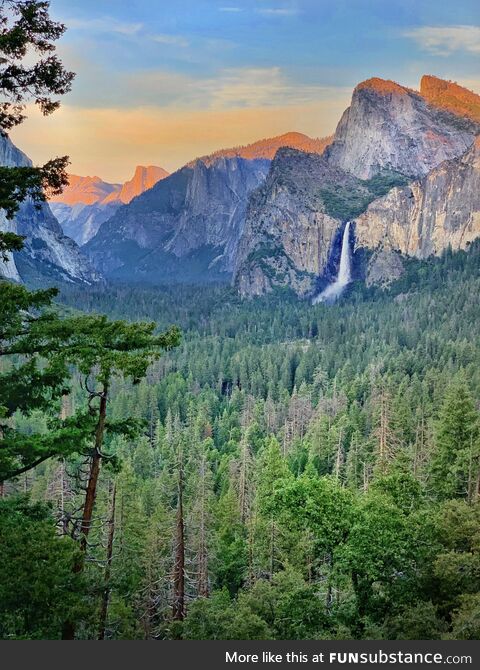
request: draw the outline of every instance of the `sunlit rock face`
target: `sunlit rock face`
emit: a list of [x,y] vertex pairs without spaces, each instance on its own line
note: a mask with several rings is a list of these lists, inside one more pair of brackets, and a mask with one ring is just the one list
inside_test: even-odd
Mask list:
[[[242,296],[260,295],[277,287],[290,287],[300,296],[311,296],[320,276],[326,272],[336,233],[347,219],[353,222],[355,252],[365,248],[376,250],[366,270],[368,283],[386,284],[402,272],[401,254],[424,258],[448,248],[463,248],[480,235],[479,214],[479,154],[477,134],[480,129],[474,118],[475,105],[480,105],[480,97],[448,82],[441,85],[424,79],[421,87],[429,90],[428,99],[393,82],[376,79],[366,81],[355,88],[351,105],[341,119],[333,140],[321,158],[282,150],[273,162],[265,184],[251,196],[244,233],[241,241],[233,280]],[[441,89],[440,97],[433,92]]]
[[444,161],[457,157],[462,154],[472,145],[474,138],[474,127],[466,121],[462,124],[457,117],[453,117],[430,106],[422,96],[393,82],[372,78],[360,84],[355,88],[350,106],[343,115],[338,125],[333,142],[327,151],[330,163],[362,179],[369,179],[382,170],[387,169],[412,177],[423,176]]
[[443,80],[431,75],[424,75],[421,80],[420,87],[420,94],[429,104],[440,109],[443,109],[459,116],[468,118],[480,124],[480,97],[473,92],[453,82]]
[[[7,220],[3,211],[0,211],[0,230],[14,232],[25,237],[24,250],[9,257],[7,263],[0,262],[0,276],[19,281],[23,280],[46,281],[51,279],[83,283],[91,283],[101,280],[100,274],[95,270],[74,241],[66,236],[46,203],[38,206],[27,200],[21,206],[14,220]],[[22,152],[16,148],[8,138],[0,136],[0,164],[8,166],[28,167],[32,165],[30,159]]]
[[122,184],[110,184],[97,177],[82,177],[75,175],[69,175],[69,184],[61,194],[52,198],[50,204],[52,210],[62,227],[63,231],[80,245],[83,245],[95,235],[102,223],[108,220],[122,204],[127,204],[136,197],[152,187],[159,181],[169,175],[163,168],[155,166],[137,166],[133,178]]

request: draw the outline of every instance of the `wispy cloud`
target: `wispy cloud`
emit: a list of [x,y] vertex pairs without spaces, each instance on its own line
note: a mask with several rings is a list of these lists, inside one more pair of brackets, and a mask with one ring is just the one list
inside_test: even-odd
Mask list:
[[480,54],[480,26],[468,25],[454,25],[452,26],[426,26],[411,29],[402,33],[403,36],[413,39],[421,48],[437,56],[447,56],[456,51],[464,51],[476,54]]
[[256,12],[265,16],[275,17],[278,16],[292,16],[298,14],[298,10],[294,8],[256,8]]
[[125,35],[134,35],[140,32],[143,27],[142,23],[121,22],[115,19],[104,17],[105,18],[87,19],[65,19],[64,21],[70,29],[84,30],[93,32],[114,33]]
[[184,37],[179,35],[161,34],[157,34],[152,37],[153,41],[157,42],[157,43],[186,48],[190,46],[190,42]]
[[195,78],[187,75],[159,70],[138,72],[130,76],[122,75],[123,89],[129,91],[129,100],[134,100],[136,104],[151,105],[160,105],[167,108],[224,110],[268,107],[303,105],[321,101],[332,96],[350,94],[350,88],[327,87],[294,81],[279,67],[267,68],[226,68],[220,71],[213,77]]
[[222,7],[219,7],[219,11],[223,12],[238,13],[243,11],[243,8],[236,6],[226,6]]

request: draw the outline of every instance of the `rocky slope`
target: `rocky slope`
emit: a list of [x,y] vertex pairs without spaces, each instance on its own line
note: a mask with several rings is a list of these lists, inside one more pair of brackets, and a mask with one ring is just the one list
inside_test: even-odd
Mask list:
[[285,147],[291,148],[310,153],[322,154],[327,146],[331,143],[333,137],[319,138],[311,138],[304,134],[297,132],[290,132],[271,138],[263,139],[248,145],[236,147],[228,149],[222,149],[199,159],[207,163],[212,162],[221,157],[229,158],[236,157],[244,158],[249,160],[260,159],[266,159],[273,160],[278,150]]
[[276,155],[265,183],[252,194],[249,204],[244,233],[240,242],[235,271],[235,281],[242,296],[260,295],[271,290],[275,286],[288,286],[301,296],[310,293],[316,283],[316,279],[326,271],[343,214],[355,214],[376,196],[370,189],[371,185],[336,167],[331,166],[325,156],[305,153],[290,149],[282,149]]
[[102,225],[97,235],[84,247],[96,266],[109,276],[151,281],[199,281],[218,278],[232,270],[236,246],[241,235],[248,196],[264,179],[268,171],[269,161],[264,159],[248,160],[239,157],[229,158],[221,157],[210,163],[198,160],[171,175],[121,209],[108,221]]
[[480,127],[462,112],[454,113],[453,104],[447,109],[431,104],[418,93],[388,81],[374,79],[361,83],[354,91],[350,108],[345,112],[337,128],[333,141],[321,157],[282,151],[278,153],[263,187],[252,195],[234,274],[234,281],[243,296],[257,295],[271,290],[276,286],[293,288],[298,295],[310,295],[321,285],[321,281],[336,271],[338,263],[338,233],[344,220],[353,220],[356,251],[366,248],[375,250],[369,265],[367,280],[384,283],[401,272],[401,260],[391,252],[423,257],[439,252],[451,244],[454,248],[463,247],[480,233],[478,222],[478,143],[474,138]]
[[311,139],[299,133],[291,133],[242,147],[223,150],[193,161],[120,210],[107,222],[102,225],[98,233],[85,247],[96,266],[110,276],[152,281],[209,281],[215,279],[227,280],[235,265],[239,242],[243,233],[246,209],[249,196],[264,180],[268,172],[271,159],[283,144],[306,147],[320,155],[330,140]]
[[[31,202],[25,200],[13,220],[7,220],[3,211],[0,211],[0,230],[14,232],[25,237],[24,249],[10,257],[7,263],[0,262],[0,276],[19,281],[23,280],[42,281],[53,279],[73,282],[92,283],[100,280],[100,275],[95,270],[74,241],[64,235],[62,230],[47,204],[43,204],[38,208]],[[8,166],[28,166],[32,164],[29,158],[14,146],[8,138],[0,136],[0,164]]]
[[421,80],[420,87],[420,95],[431,105],[440,109],[446,110],[456,115],[466,117],[480,124],[480,99],[478,95],[471,91],[453,82],[443,80],[431,75],[424,75]]
[[392,82],[374,78],[361,83],[354,90],[350,107],[344,113],[337,127],[333,142],[328,150],[330,163],[343,169],[362,179],[369,179],[383,169],[393,170],[412,177],[423,176],[443,161],[463,154],[473,142],[474,126],[471,122],[430,106],[420,94]]
[[50,207],[60,223],[65,233],[73,239],[80,245],[84,244],[96,234],[101,224],[109,219],[122,204],[127,204],[134,198],[143,193],[169,174],[163,168],[155,166],[137,166],[133,178],[123,184],[110,184],[97,177],[82,177],[75,175],[69,175],[69,185],[61,195],[53,197],[50,202]]
[[[439,253],[449,246],[453,249],[465,248],[471,241],[480,236],[480,138],[477,138],[472,147],[460,158],[444,162],[422,179],[417,180],[402,188],[394,188],[384,197],[372,202],[364,213],[355,220],[356,246],[375,248],[420,258]],[[377,264],[372,262],[366,282],[373,280],[383,283],[388,280],[390,270],[388,265],[380,272]]]

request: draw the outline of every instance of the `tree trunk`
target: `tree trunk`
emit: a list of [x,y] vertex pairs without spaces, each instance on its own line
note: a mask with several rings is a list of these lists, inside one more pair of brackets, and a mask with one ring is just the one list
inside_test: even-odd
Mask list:
[[181,459],[179,468],[178,485],[178,492],[176,522],[175,552],[174,575],[173,579],[174,585],[174,594],[172,612],[174,620],[183,620],[185,612],[185,548],[184,527],[183,504],[183,489],[184,485],[183,478],[183,463]]
[[[94,507],[96,495],[102,455],[101,452],[105,428],[107,402],[108,386],[104,385],[100,400],[99,417],[96,429],[95,441],[95,445],[90,467],[89,477],[87,487],[80,530],[82,535],[81,542],[81,548],[84,553],[87,548],[88,535],[91,528]],[[83,562],[81,568],[83,570]]]
[[200,474],[201,480],[200,503],[201,507],[200,512],[200,517],[199,540],[200,540],[198,556],[198,576],[197,593],[199,597],[208,597],[209,593],[208,564],[207,526],[206,517],[206,468],[207,466],[205,456],[203,456]]
[[114,483],[112,492],[111,509],[110,517],[108,523],[108,534],[106,560],[104,579],[104,587],[101,604],[100,613],[100,622],[98,640],[105,640],[105,632],[107,619],[108,607],[110,595],[110,581],[114,539],[115,531],[115,517],[116,495],[116,484]]
[[[104,384],[100,398],[99,415],[95,435],[95,444],[91,462],[87,487],[80,529],[81,536],[80,543],[81,555],[73,567],[73,572],[77,574],[83,572],[85,561],[85,555],[87,548],[88,535],[92,524],[93,513],[96,495],[102,455],[101,452],[105,428],[107,408],[108,388],[108,384]],[[75,624],[71,621],[66,621],[63,626],[62,639],[71,640],[75,639]]]

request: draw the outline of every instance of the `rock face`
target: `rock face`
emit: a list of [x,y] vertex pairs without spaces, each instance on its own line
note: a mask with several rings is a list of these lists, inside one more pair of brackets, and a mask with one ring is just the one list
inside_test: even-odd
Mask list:
[[[21,206],[14,220],[7,220],[2,210],[0,214],[0,230],[14,232],[25,237],[24,249],[10,257],[7,263],[0,262],[0,276],[19,281],[23,280],[42,281],[53,279],[72,282],[91,283],[101,280],[101,276],[82,253],[76,243],[65,235],[47,204],[37,207],[27,199]],[[14,146],[8,138],[0,136],[0,164],[8,166],[32,166],[29,158]]]
[[338,232],[345,220],[353,221],[355,252],[364,248],[373,249],[366,275],[367,282],[385,284],[402,272],[401,254],[423,257],[440,252],[448,246],[461,249],[480,234],[479,211],[479,144],[475,136],[480,129],[471,113],[466,114],[465,105],[471,110],[480,103],[480,97],[445,81],[450,101],[453,94],[458,103],[433,103],[431,86],[428,100],[417,93],[392,82],[373,79],[358,85],[353,94],[351,106],[343,115],[332,142],[321,157],[284,150],[277,154],[265,183],[251,198],[234,274],[234,282],[243,296],[252,296],[271,291],[275,287],[291,287],[299,296],[308,296],[318,289],[322,279],[335,274],[338,264]]
[[480,236],[480,138],[477,138],[473,145],[463,156],[443,163],[422,179],[414,181],[402,188],[394,188],[385,196],[371,203],[365,212],[355,220],[356,245],[398,251],[406,255],[425,258],[432,254],[437,254],[450,245],[453,249],[463,248],[474,239]]
[[236,264],[240,240],[243,234],[247,204],[250,194],[265,180],[271,161],[281,146],[306,148],[317,155],[323,152],[331,139],[312,139],[300,133],[288,133],[246,146],[222,150],[193,161],[118,211],[112,219],[102,225],[97,234],[85,247],[94,263],[110,276],[150,281],[195,281],[228,280]]
[[136,197],[151,188],[159,181],[167,177],[169,173],[161,167],[149,165],[151,166],[137,166],[134,175],[131,180],[127,181],[123,185],[118,191],[114,191],[107,196],[103,202],[103,204],[118,202],[122,204],[127,204]]
[[448,111],[456,115],[466,117],[480,124],[480,99],[478,95],[471,91],[453,82],[443,80],[431,75],[424,75],[421,80],[420,87],[420,93],[431,105]]
[[232,271],[238,241],[242,233],[248,196],[265,178],[270,162],[264,159],[247,160],[239,157],[228,158],[220,157],[212,161],[197,160],[166,178],[124,207],[120,208],[111,219],[102,225],[97,235],[84,247],[96,266],[108,275],[146,281],[201,281],[222,278]]
[[350,106],[343,115],[337,127],[333,142],[327,151],[330,163],[362,179],[369,179],[385,168],[412,177],[423,176],[443,161],[459,156],[471,146],[474,136],[474,126],[467,120],[462,120],[429,106],[426,100],[417,93],[392,82],[379,79],[370,79],[360,84],[355,88]]
[[290,149],[281,149],[276,155],[265,183],[251,196],[243,235],[240,243],[235,270],[235,281],[241,296],[259,295],[270,291],[276,286],[288,286],[300,295],[308,294],[314,289],[317,277],[325,272],[340,221],[336,213],[343,206],[351,206],[342,200],[343,193],[348,200],[368,201],[372,198],[367,186],[358,179],[338,168],[332,167],[324,156],[309,154]]
[[97,177],[82,177],[74,175],[69,175],[69,185],[61,195],[53,197],[50,203],[51,208],[66,234],[76,241],[79,245],[83,245],[96,234],[101,224],[108,220],[122,204],[126,204],[139,195],[153,186],[160,180],[169,175],[163,168],[155,166],[137,166],[133,178],[123,184],[110,184]]

